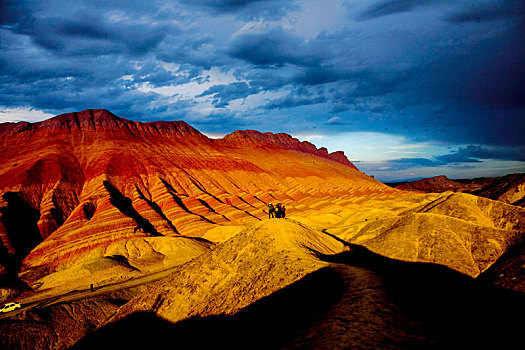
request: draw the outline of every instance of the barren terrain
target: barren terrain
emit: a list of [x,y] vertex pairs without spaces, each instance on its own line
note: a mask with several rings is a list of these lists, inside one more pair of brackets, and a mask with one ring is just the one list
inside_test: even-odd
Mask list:
[[[283,134],[237,131],[218,140],[209,139],[184,122],[139,123],[120,118],[102,109],[61,115],[40,123],[0,124],[0,147],[3,157],[0,167],[0,255],[2,299],[20,301],[24,308],[0,318],[0,344],[5,348],[45,349],[49,348],[154,345],[178,338],[178,344],[199,347],[217,345],[246,348],[434,348],[511,343],[519,338],[519,326],[514,320],[525,311],[523,255],[525,227],[525,209],[507,202],[456,192],[423,193],[394,190],[359,171],[341,152],[331,153]],[[286,219],[268,219],[268,202],[285,204]]]

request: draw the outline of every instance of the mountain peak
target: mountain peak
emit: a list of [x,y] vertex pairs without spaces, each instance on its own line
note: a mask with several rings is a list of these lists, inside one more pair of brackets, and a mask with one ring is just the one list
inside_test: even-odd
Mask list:
[[33,133],[37,131],[56,132],[65,132],[104,131],[123,131],[134,134],[179,134],[182,136],[190,135],[208,139],[205,136],[184,121],[166,121],[144,122],[137,122],[119,117],[105,109],[87,109],[80,112],[65,113],[43,121],[34,123],[26,122],[0,124],[0,133],[21,133],[26,132]]
[[41,126],[45,128],[51,128],[62,129],[66,128],[70,129],[76,127],[80,129],[86,126],[90,126],[94,127],[101,126],[99,127],[108,126],[124,126],[128,121],[118,117],[109,111],[104,109],[87,109],[83,111],[61,114],[55,117],[42,122]]

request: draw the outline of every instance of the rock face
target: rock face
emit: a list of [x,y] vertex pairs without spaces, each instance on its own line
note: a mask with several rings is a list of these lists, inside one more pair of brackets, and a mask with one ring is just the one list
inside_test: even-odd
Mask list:
[[208,138],[184,122],[160,122],[140,123],[120,118],[105,110],[87,110],[82,112],[64,114],[39,123],[6,123],[0,125],[0,149],[2,156],[0,167],[0,263],[4,271],[16,269],[16,260],[23,260],[24,279],[31,283],[44,275],[71,267],[84,261],[110,256],[115,245],[157,237],[200,236],[212,228],[223,225],[250,223],[264,219],[267,202],[280,201],[287,205],[289,212],[301,212],[323,197],[334,195],[341,196],[385,190],[385,186],[361,173],[340,153],[331,154],[306,142],[301,142],[285,134],[264,134],[253,131],[238,131],[217,141]]

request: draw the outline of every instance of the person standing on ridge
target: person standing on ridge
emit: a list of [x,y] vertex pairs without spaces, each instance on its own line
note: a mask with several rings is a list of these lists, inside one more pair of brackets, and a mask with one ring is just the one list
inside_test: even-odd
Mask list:
[[269,215],[269,219],[275,217],[275,209],[272,203],[269,203],[268,206],[269,212],[268,210]]
[[284,218],[286,217],[286,209],[284,205],[282,205],[281,210],[281,217]]
[[281,203],[277,203],[276,208],[276,213],[275,217],[277,218],[281,218],[282,216],[282,208]]

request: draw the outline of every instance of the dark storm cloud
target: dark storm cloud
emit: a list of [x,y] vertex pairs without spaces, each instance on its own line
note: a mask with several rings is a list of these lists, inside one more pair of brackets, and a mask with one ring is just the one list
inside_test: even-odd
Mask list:
[[[442,71],[441,76],[453,72],[444,82],[448,83],[444,90],[449,92],[448,99],[460,102],[467,102],[473,106],[484,106],[492,110],[492,114],[501,114],[501,108],[507,108],[507,113],[516,114],[508,120],[514,119],[524,111],[516,110],[525,107],[525,80],[521,78],[525,75],[525,38],[522,33],[525,28],[525,2],[517,0],[504,0],[500,1],[490,1],[470,2],[449,14],[445,19],[459,30],[473,26],[477,26],[478,30],[484,30],[486,34],[481,36],[481,40],[473,41],[470,45],[464,41],[451,47],[452,51],[447,55],[438,69]],[[509,109],[516,109],[512,113]]]
[[446,155],[436,156],[435,158],[439,161],[447,163],[459,163],[480,162],[480,159],[516,160],[521,161],[525,161],[525,147],[491,147],[476,145],[468,145],[468,146],[460,148]]
[[[180,69],[185,74],[177,74],[154,62],[147,61],[141,64],[140,68],[135,68],[134,75],[130,81],[130,85],[137,83],[146,83],[154,87],[159,87],[172,84],[175,85],[188,83],[199,76],[201,70],[193,66],[186,65]],[[124,71],[119,77],[125,74]]]
[[[52,111],[57,114],[68,111],[76,111],[88,108],[109,108],[115,113],[119,112],[121,116],[125,117],[138,116],[145,114],[149,104],[156,99],[155,94],[150,94],[138,93],[135,91],[126,91],[117,81],[113,84],[98,84],[86,85],[86,81],[82,79],[55,78],[48,80],[19,85],[20,90],[14,91],[0,83],[0,104],[11,107],[16,107],[20,104],[33,106],[38,109]],[[73,90],[75,94],[65,94],[64,91]],[[17,101],[17,105],[12,105],[12,101]]]
[[421,158],[401,158],[399,159],[395,159],[383,161],[378,163],[374,166],[367,170],[381,169],[381,171],[387,171],[391,172],[396,171],[401,171],[409,169],[420,168],[433,168],[445,166],[460,167],[469,167],[468,163],[483,163],[479,160],[469,159],[465,161],[464,160],[456,159],[459,161],[448,162],[435,159]]
[[291,64],[299,66],[314,67],[319,65],[320,61],[319,54],[313,53],[301,38],[286,31],[281,26],[262,33],[250,33],[239,37],[232,43],[232,47],[230,52],[232,56],[258,66],[282,66],[286,64]]
[[461,152],[456,152],[456,153],[445,155],[437,156],[436,159],[437,159],[444,164],[449,164],[468,163],[478,163],[482,162],[480,159],[472,158],[466,155]]
[[110,2],[97,1],[80,3],[78,8],[65,6],[58,1],[37,2],[2,2],[2,15],[0,69],[0,104],[6,107],[28,106],[57,114],[67,111],[82,110],[88,108],[106,108],[122,116],[140,118],[152,112],[162,112],[163,108],[153,103],[161,98],[157,94],[140,92],[133,88],[133,82],[120,80],[123,75],[136,74],[137,82],[150,78],[147,82],[153,86],[169,82],[186,82],[188,77],[176,76],[150,61],[143,61],[142,57],[152,52],[165,37],[167,31],[177,34],[177,28],[163,24],[140,23],[135,21],[110,20],[110,12],[121,18],[140,17],[156,10],[153,3],[145,7],[140,1]]
[[[257,86],[266,91],[278,90],[284,87],[294,90],[290,95],[270,101],[264,108],[270,109],[309,105],[327,102],[340,106],[340,110],[349,109],[341,106],[354,104],[356,99],[381,96],[388,94],[396,90],[407,78],[407,73],[387,72],[378,71],[374,68],[364,67],[352,67],[352,62],[339,61],[347,55],[351,55],[354,50],[351,46],[352,38],[359,33],[337,33],[330,35],[323,33],[311,41],[294,34],[279,26],[266,31],[241,35],[233,41],[229,53],[234,57],[254,66],[254,71],[245,76],[250,80],[252,86]],[[309,93],[309,96],[301,96],[302,92],[317,86],[316,94]],[[306,98],[313,98],[310,102]]]
[[94,16],[82,15],[77,18],[72,19],[60,17],[35,18],[16,28],[16,33],[27,35],[38,45],[49,50],[68,55],[91,55],[96,56],[100,55],[124,53],[131,55],[143,55],[149,52],[161,42],[165,35],[164,28],[147,28],[137,25],[115,25],[109,24]]
[[238,16],[249,19],[260,18],[273,19],[280,18],[286,14],[289,10],[297,8],[293,1],[285,0],[182,0],[181,2],[190,6],[207,8],[212,11],[220,13],[232,13]]
[[160,44],[156,51],[156,55],[158,59],[167,62],[187,65],[185,69],[208,69],[219,66],[227,66],[232,64],[233,59],[223,52],[216,48],[213,37],[188,31],[182,33],[177,39],[170,37],[170,40],[166,40]]
[[212,96],[212,100],[214,105],[219,108],[226,107],[230,101],[247,97],[260,91],[256,88],[249,87],[245,82],[238,82],[225,85],[215,85],[195,97]]
[[431,158],[403,158],[390,160],[382,162],[378,168],[382,167],[391,171],[397,171],[421,167],[430,168],[446,166],[451,167],[470,167],[477,163],[482,163],[488,160],[500,160],[505,161],[509,160],[516,161],[525,161],[525,147],[490,147],[478,145],[469,145],[452,151],[448,154],[434,156]]
[[235,11],[249,6],[254,3],[265,2],[269,1],[253,0],[184,0],[181,2],[191,5],[205,6],[216,9],[222,11]]
[[470,4],[465,8],[447,16],[446,20],[452,23],[457,24],[476,22],[482,22],[499,20],[511,18],[523,18],[525,15],[525,2],[518,0],[506,0],[502,1],[483,2]]
[[12,25],[24,20],[28,16],[28,12],[30,12],[28,2],[24,1],[14,1],[2,0],[0,3],[0,25]]
[[[376,83],[380,83],[379,78],[376,74],[377,73],[370,70],[362,70],[360,69],[352,70],[345,67],[337,67],[323,66],[319,65],[311,67],[306,67],[298,71],[292,78],[293,83],[303,86],[322,85],[337,82],[353,81],[359,84],[360,88],[355,90],[360,90],[363,96],[368,95],[365,91],[366,89],[365,85],[374,85],[375,94],[383,94],[379,91],[384,89],[385,85]],[[324,53],[315,57],[310,58],[320,63],[323,61]]]
[[389,0],[385,1],[379,1],[370,6],[356,17],[359,20],[367,20],[398,13],[407,12],[412,10],[416,8],[428,5],[435,3],[443,2],[447,0]]
[[308,94],[306,95],[297,94],[292,92],[284,97],[277,99],[273,100],[263,107],[269,110],[276,109],[280,109],[298,107],[302,106],[313,105],[326,102],[327,98],[323,95]]

